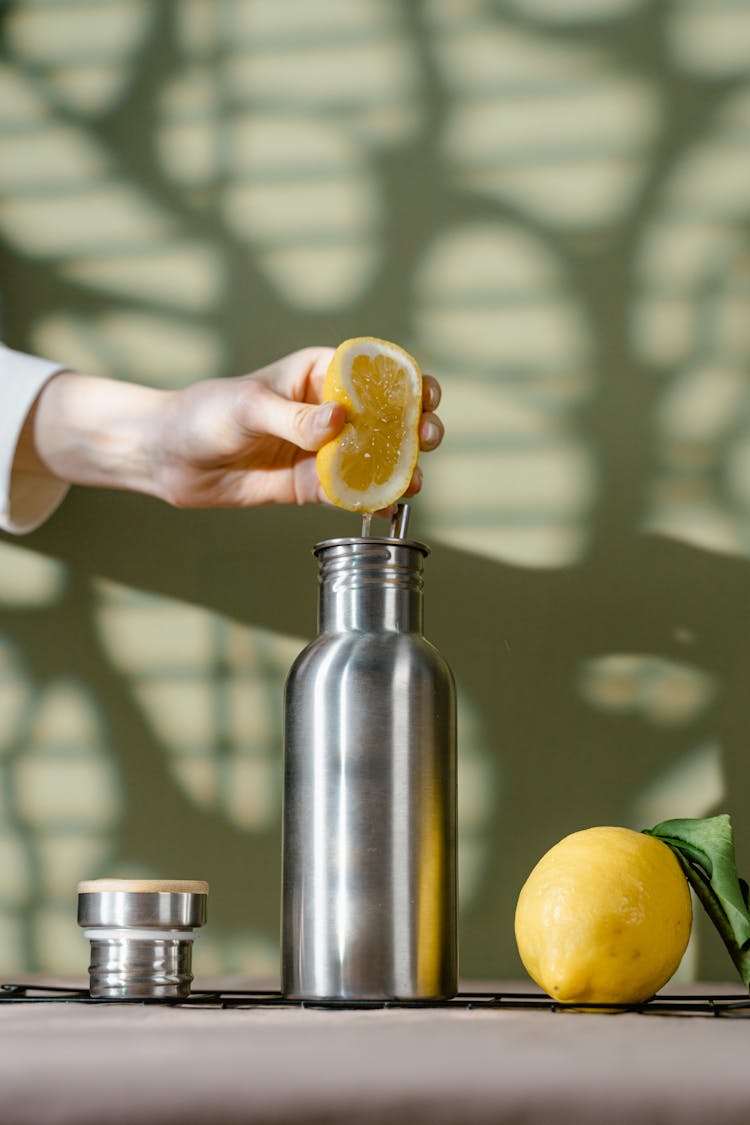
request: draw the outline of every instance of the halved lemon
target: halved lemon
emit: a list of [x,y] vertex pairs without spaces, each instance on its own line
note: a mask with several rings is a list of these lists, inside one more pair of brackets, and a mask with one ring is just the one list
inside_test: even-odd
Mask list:
[[422,411],[422,374],[415,359],[395,344],[372,337],[359,337],[342,342],[334,353],[324,381],[322,400],[342,403],[348,410],[348,420],[339,434],[319,450],[316,457],[317,470],[324,492],[335,505],[352,511],[373,512],[389,507],[403,495],[409,485],[419,454],[419,424]]

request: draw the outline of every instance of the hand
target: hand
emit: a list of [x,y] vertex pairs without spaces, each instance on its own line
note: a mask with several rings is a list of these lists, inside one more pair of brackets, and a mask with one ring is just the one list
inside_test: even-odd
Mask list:
[[[292,354],[252,374],[233,379],[201,382],[176,393],[165,408],[155,449],[161,496],[178,507],[255,506],[270,503],[326,502],[315,468],[315,452],[340,431],[346,420],[346,409],[338,403],[321,404],[322,384],[334,349],[310,348]],[[441,442],[444,428],[434,412],[440,400],[440,389],[434,377],[424,378],[424,411],[420,426],[421,449],[432,450]],[[416,470],[406,494],[413,495],[422,487],[421,470]]]
[[[44,389],[22,435],[16,458],[17,466],[33,472],[45,472],[74,483],[146,492],[182,508],[257,506],[270,503],[304,503],[325,501],[315,467],[315,451],[339,432],[347,418],[343,405],[320,403],[322,383],[334,349],[318,347],[296,352],[254,373],[231,379],[204,380],[172,393],[118,381],[93,378],[67,371],[55,377]],[[424,452],[438,447],[443,435],[442,423],[434,412],[440,401],[440,386],[433,377],[424,376],[424,410],[420,425],[420,444]],[[406,495],[413,495],[421,487],[422,473],[417,467]]]

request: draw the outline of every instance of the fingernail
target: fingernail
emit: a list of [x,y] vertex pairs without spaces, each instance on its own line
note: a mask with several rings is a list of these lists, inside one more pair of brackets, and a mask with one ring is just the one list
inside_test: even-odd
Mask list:
[[431,447],[439,443],[441,436],[441,431],[439,426],[435,422],[429,421],[423,424],[421,434],[422,442],[423,446]]
[[332,420],[336,407],[336,403],[328,403],[317,410],[315,417],[315,422],[319,432],[324,433],[330,428]]

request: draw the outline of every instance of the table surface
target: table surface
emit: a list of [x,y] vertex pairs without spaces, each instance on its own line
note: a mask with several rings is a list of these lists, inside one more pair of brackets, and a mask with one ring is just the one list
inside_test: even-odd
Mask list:
[[[222,1008],[208,998],[184,1005],[42,1001],[0,1002],[0,1120],[20,1125],[101,1125],[154,1122],[188,1125],[245,1122],[458,1122],[600,1125],[630,1122],[689,1125],[746,1124],[750,1118],[750,1006],[727,1007],[727,997],[743,998],[741,985],[670,986],[661,995],[666,998],[689,995],[694,1002],[667,1011],[649,1005],[644,1012],[587,1012],[551,1009],[527,983],[462,986],[462,992],[495,992],[506,999],[485,1008],[483,999],[440,1008],[321,1009],[314,1007],[259,1005],[230,991],[254,987],[236,979],[196,983],[196,988],[218,988],[242,1006]],[[703,998],[719,997],[718,1017]],[[55,982],[78,987],[82,982]]]

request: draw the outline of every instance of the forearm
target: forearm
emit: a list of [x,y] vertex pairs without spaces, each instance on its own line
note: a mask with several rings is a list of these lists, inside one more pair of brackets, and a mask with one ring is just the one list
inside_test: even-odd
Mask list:
[[[340,432],[348,417],[342,403],[321,403],[322,385],[332,349],[312,348],[293,353],[255,372],[233,378],[207,378],[176,391],[166,391],[115,380],[87,376],[15,354],[4,379],[0,377],[0,526],[17,533],[37,527],[62,499],[68,483],[146,493],[178,508],[253,507],[270,503],[313,503],[324,499],[316,467],[316,451]],[[434,448],[442,435],[442,426],[430,411],[440,398],[434,380],[421,427],[422,449]],[[411,492],[419,490],[419,478],[416,471]],[[6,384],[6,410],[1,395]]]
[[121,489],[156,494],[156,485],[153,472],[153,448],[157,420],[167,392],[114,380],[86,376],[72,371],[64,371],[54,377],[44,386],[21,432],[14,460],[14,470],[50,476],[69,483]]

